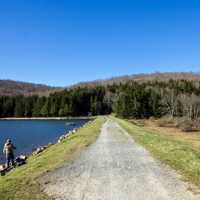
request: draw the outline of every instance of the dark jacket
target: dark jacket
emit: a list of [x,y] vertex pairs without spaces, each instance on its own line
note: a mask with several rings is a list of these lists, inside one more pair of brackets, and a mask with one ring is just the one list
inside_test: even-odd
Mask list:
[[5,143],[4,147],[3,152],[4,153],[7,155],[12,154],[14,154],[14,150],[17,148],[11,143]]

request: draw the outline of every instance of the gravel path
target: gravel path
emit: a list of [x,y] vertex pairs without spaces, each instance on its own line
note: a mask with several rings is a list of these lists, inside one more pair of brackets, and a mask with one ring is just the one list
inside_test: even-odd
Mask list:
[[187,190],[187,184],[180,181],[177,175],[174,171],[154,160],[146,150],[134,142],[132,138],[116,123],[112,121],[108,121],[103,125],[101,133],[97,141],[81,154],[81,156],[71,164],[55,171],[47,175],[43,179],[44,191],[56,199],[75,200],[195,200],[200,199],[200,197],[194,195]]

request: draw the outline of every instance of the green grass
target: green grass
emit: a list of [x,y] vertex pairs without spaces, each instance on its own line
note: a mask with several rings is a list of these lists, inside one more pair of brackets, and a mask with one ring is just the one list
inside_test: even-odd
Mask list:
[[105,119],[104,117],[97,117],[93,122],[82,128],[78,130],[78,132],[70,136],[62,142],[60,144],[56,144],[50,147],[42,153],[35,156],[31,156],[28,160],[28,164],[17,168],[15,170],[3,177],[0,177],[0,199],[3,200],[15,200],[13,199],[20,200],[28,200],[26,199],[40,200],[51,199],[41,192],[37,179],[41,177],[45,173],[61,166],[66,163],[71,161],[75,156],[79,154],[81,150],[89,145],[95,141],[97,137],[100,132],[100,129]]
[[175,139],[168,136],[153,132],[144,127],[140,127],[128,121],[117,118],[111,117],[115,120],[134,138],[134,140],[138,143],[145,147],[149,151],[150,151],[153,156],[167,164],[179,172],[182,176],[185,181],[188,181],[200,187],[200,149],[195,148],[190,144],[186,141],[177,138]]

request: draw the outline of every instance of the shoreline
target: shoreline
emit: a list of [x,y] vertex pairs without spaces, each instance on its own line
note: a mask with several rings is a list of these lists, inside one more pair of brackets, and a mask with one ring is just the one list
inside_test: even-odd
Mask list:
[[[20,153],[16,155],[15,154],[15,158],[19,157],[20,156],[26,156],[28,159],[31,156],[36,155],[41,153],[45,150],[51,146],[61,142],[64,138],[65,139],[72,134],[77,133],[75,132],[82,128],[86,125],[89,124],[92,119],[95,119],[91,117],[85,118],[87,117],[82,118],[80,117],[78,118],[74,118],[72,119],[85,119],[90,120],[79,127],[74,127],[71,129],[62,133],[55,141],[51,141],[47,143],[42,145],[38,145],[33,148],[32,150],[25,152]],[[3,163],[1,163],[3,159],[2,160],[1,155],[0,153],[0,158],[1,158],[0,162],[0,166],[5,164],[5,162]],[[56,118],[54,116],[53,120],[63,120],[63,117],[62,119]],[[25,118],[25,120],[32,120],[32,118]],[[3,120],[11,120],[8,118],[7,118]],[[19,120],[24,120],[24,118],[20,118]],[[44,120],[43,118],[40,118],[40,120]],[[45,120],[46,120],[50,120],[46,118]],[[12,119],[15,120],[13,117]],[[66,119],[65,117],[64,119]]]
[[0,118],[0,121],[7,120],[69,120],[73,119],[71,120],[75,119],[73,120],[78,119],[93,119],[96,117],[94,116],[91,117],[87,116],[84,116],[80,117],[31,117],[29,118],[25,117],[21,117],[17,118],[19,117],[14,117]]
[[[42,191],[40,187],[39,178],[42,178],[46,173],[54,170],[59,168],[68,163],[73,162],[81,152],[90,145],[95,142],[97,138],[100,133],[100,130],[106,118],[97,116],[96,119],[86,124],[76,131],[76,136],[70,135],[68,137],[61,139],[60,143],[52,145],[40,154],[36,155],[32,155],[28,157],[27,164],[22,167],[17,167],[12,171],[7,174],[2,178],[0,178],[0,199],[14,199],[18,196],[21,200],[34,199],[43,200],[47,200],[52,199]],[[17,190],[17,196],[15,195]]]

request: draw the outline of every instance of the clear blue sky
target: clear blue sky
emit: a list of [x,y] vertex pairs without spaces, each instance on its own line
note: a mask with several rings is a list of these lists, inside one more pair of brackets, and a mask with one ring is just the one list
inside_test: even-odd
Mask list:
[[55,85],[58,86],[66,86],[80,81],[84,81],[110,77],[114,76],[139,73],[148,73],[158,71],[196,71],[200,72],[200,0],[186,0],[74,0],[0,0],[0,79],[10,79]]

